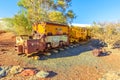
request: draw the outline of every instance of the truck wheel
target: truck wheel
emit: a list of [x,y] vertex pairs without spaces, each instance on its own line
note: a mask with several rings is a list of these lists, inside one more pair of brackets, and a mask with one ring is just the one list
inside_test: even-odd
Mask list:
[[51,49],[52,48],[51,43],[47,43],[46,46],[47,49]]
[[63,41],[60,41],[59,44],[60,47],[63,47],[64,46]]

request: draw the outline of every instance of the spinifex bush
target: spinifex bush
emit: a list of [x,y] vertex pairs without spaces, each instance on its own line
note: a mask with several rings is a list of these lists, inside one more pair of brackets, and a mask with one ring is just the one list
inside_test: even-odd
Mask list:
[[113,46],[116,42],[120,40],[120,29],[119,31],[120,27],[116,26],[116,24],[109,24],[111,23],[103,25],[101,26],[102,25],[96,26],[95,24],[92,28],[92,33],[94,37],[106,43],[107,43],[107,44],[109,48],[113,48]]

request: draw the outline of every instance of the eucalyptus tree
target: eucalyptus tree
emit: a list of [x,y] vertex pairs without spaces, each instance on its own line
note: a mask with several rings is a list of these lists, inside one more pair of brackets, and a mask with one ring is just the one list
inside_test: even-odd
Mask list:
[[18,5],[18,6],[22,7],[20,8],[26,12],[26,15],[28,19],[30,22],[43,21],[47,21],[61,23],[71,23],[74,18],[75,18],[75,15],[73,11],[71,10],[69,10],[69,8],[71,5],[71,0],[19,0]]

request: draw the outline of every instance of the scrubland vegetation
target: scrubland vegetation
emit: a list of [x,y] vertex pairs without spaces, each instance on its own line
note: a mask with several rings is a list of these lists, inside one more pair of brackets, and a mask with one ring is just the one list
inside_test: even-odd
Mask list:
[[119,47],[120,45],[120,23],[103,23],[105,24],[101,23],[102,24],[98,23],[100,24],[94,24],[91,26],[92,30],[91,32],[93,37],[100,40],[101,41],[106,44],[107,44],[108,48],[114,48],[115,46],[115,45]]

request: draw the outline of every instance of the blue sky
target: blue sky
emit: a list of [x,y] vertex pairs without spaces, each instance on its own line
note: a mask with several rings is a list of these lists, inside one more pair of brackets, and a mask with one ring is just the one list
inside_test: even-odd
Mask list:
[[[72,0],[72,4],[71,9],[73,9],[74,13],[78,16],[77,17],[74,21],[73,23],[86,24],[92,24],[94,21],[99,22],[106,22],[107,20],[107,22],[111,21],[109,22],[114,21],[112,22],[116,21],[120,21],[120,0]],[[18,0],[1,0],[0,3],[0,18],[7,17],[11,17],[13,16],[19,11],[19,7],[17,5]]]
[[18,0],[1,0],[0,3],[0,18],[7,17],[11,17],[17,13],[19,9],[19,7],[17,5]]

